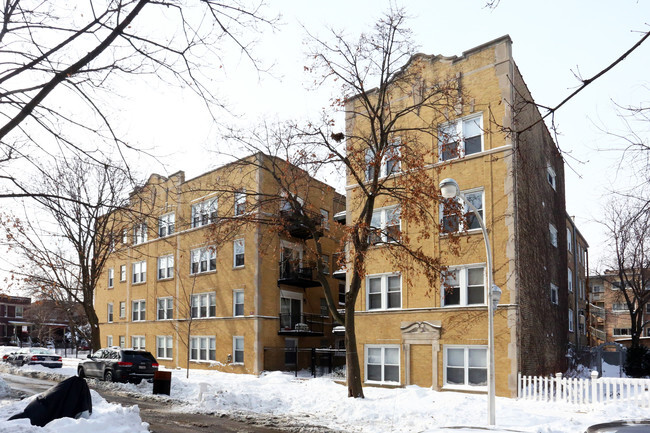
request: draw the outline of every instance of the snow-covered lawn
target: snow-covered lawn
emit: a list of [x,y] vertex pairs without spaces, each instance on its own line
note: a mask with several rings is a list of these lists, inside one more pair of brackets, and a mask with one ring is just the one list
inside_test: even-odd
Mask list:
[[[451,392],[437,392],[416,386],[394,389],[364,387],[366,399],[348,399],[346,387],[325,378],[295,378],[290,374],[273,371],[258,377],[192,369],[188,380],[184,370],[172,370],[171,401],[173,410],[263,416],[267,415],[289,420],[291,424],[302,423],[353,432],[427,432],[450,431],[446,427],[459,426],[486,427],[486,395]],[[497,397],[496,406],[497,427],[492,431],[553,432],[584,432],[589,425],[615,420],[648,418],[647,410],[633,405],[611,404],[593,411],[581,411],[564,404],[533,402]],[[137,407],[125,408],[108,403],[93,391],[93,414],[89,420],[58,420],[43,428],[33,427],[24,421],[0,422],[0,432],[48,432],[63,431],[70,433],[94,431],[93,433],[146,431],[146,424],[142,426]],[[44,367],[20,367],[42,377],[51,377],[54,373],[67,376],[76,374],[77,359],[66,358],[62,369],[51,370]],[[152,384],[144,382],[139,385],[101,383],[100,388],[108,387],[115,391],[137,392],[169,402],[169,397],[152,395]],[[28,401],[15,402],[2,399],[3,391],[0,383],[0,419],[5,419],[14,413],[21,411]],[[201,399],[199,395],[202,387],[205,391]]]

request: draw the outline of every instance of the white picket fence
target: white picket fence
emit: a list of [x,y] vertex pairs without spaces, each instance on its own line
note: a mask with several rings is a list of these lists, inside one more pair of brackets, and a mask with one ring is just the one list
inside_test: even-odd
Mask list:
[[588,408],[611,402],[625,402],[643,407],[650,407],[650,379],[606,378],[598,378],[598,371],[593,371],[590,378],[564,378],[561,373],[557,373],[555,377],[526,376],[518,375],[518,399],[537,401],[556,402],[580,406],[584,408]]

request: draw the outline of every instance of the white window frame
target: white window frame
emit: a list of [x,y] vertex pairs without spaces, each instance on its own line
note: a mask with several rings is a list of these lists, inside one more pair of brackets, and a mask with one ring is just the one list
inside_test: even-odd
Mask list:
[[126,265],[120,265],[120,282],[126,282],[127,276],[127,274]]
[[108,303],[107,306],[107,322],[109,323],[113,323],[114,316],[113,307],[113,303]]
[[107,335],[107,347],[112,347],[113,345],[113,336],[111,335]]
[[[190,313],[192,319],[212,318],[216,317],[216,292],[215,291],[200,293],[191,295]],[[204,308],[206,312],[202,312]]]
[[[486,268],[485,264],[470,264],[472,265],[454,266],[449,268],[449,271],[457,273],[456,282],[458,283],[459,291],[459,303],[455,304],[447,304],[445,301],[446,288],[444,275],[441,286],[441,305],[448,308],[486,305],[487,293],[487,281]],[[471,304],[468,302],[469,294],[469,269],[482,269],[483,281],[483,303]]]
[[[233,241],[233,268],[241,268],[245,266],[245,238],[240,238]],[[238,264],[238,256],[241,260],[242,263]]]
[[[487,390],[487,382],[485,386],[479,385],[469,385],[469,350],[481,349],[485,351],[486,359],[486,364],[485,368],[486,374],[486,383],[487,381],[487,346],[483,345],[444,345],[443,358],[443,389],[475,390]],[[464,358],[462,367],[464,371],[464,384],[449,384],[447,379],[448,359],[448,349],[464,349]],[[450,368],[461,368],[459,367],[453,366]]]
[[[403,302],[402,297],[403,290],[402,289],[402,277],[400,273],[387,273],[383,274],[374,274],[366,276],[366,311],[398,310],[402,309]],[[388,282],[389,278],[394,278],[395,276],[399,282],[399,296],[400,304],[398,307],[388,306],[389,302],[389,293]],[[376,295],[376,294],[370,292],[370,280],[380,280],[380,290],[379,295],[381,304],[379,308],[370,308],[371,302],[371,296]]]
[[20,305],[15,306],[15,310],[14,317],[19,318],[23,318],[24,312],[24,306]]
[[572,233],[570,229],[568,228],[566,229],[567,233],[567,249],[569,252],[573,252],[572,245]]
[[[190,250],[190,275],[202,274],[216,271],[216,263],[217,255],[215,246],[209,246]],[[205,263],[205,270],[202,270],[202,264]],[[196,263],[196,269],[193,268]]]
[[242,189],[234,193],[234,216],[244,215],[246,211],[246,190],[242,188]]
[[203,200],[191,206],[191,228],[196,228],[208,225],[216,221],[218,213],[218,202],[216,197],[209,199]]
[[[480,154],[485,150],[485,145],[483,125],[483,113],[481,112],[450,121],[439,126],[438,131],[438,162],[450,161],[467,156],[466,151],[466,144],[464,130],[464,125],[475,121],[480,131],[480,150],[469,155]],[[452,135],[457,139],[448,143],[457,143],[456,155],[448,158],[444,158],[443,146],[447,145],[445,138],[445,134],[451,137]]]
[[[391,344],[387,345],[367,344],[364,347],[364,383],[389,384],[397,385],[401,384],[401,350],[400,345],[395,345]],[[381,349],[381,359],[379,364],[373,364],[375,365],[379,365],[381,369],[381,380],[372,380],[368,378],[369,354],[368,356],[369,349]],[[386,372],[385,368],[388,366],[398,366],[398,381],[386,380]],[[386,364],[386,350],[397,350],[398,358],[399,361],[397,365],[393,364]]]
[[550,286],[550,297],[552,304],[557,305],[559,305],[559,287],[553,283],[551,283]]
[[555,226],[551,223],[549,223],[549,227],[550,241],[551,245],[552,245],[557,248],[558,246],[558,232]]
[[[401,224],[401,206],[396,205],[375,209],[371,221],[371,226],[379,231],[376,232],[369,233],[368,240],[371,245],[383,244],[396,242],[396,240],[389,239],[388,232],[391,227],[399,226],[399,235],[401,236],[402,229]],[[396,220],[398,224],[394,224]]]
[[169,360],[173,359],[173,340],[172,336],[156,336],[156,359],[165,359]]
[[330,229],[329,218],[329,211],[321,208],[320,210],[321,220],[321,225],[323,229],[328,230]]
[[122,231],[122,242],[124,245],[128,245],[128,229],[126,228],[125,227]]
[[108,288],[113,288],[114,286],[114,268],[109,268],[108,271]]
[[619,303],[612,303],[612,312],[627,312],[629,311],[625,302],[621,302],[623,303],[617,302]]
[[141,335],[133,335],[135,336],[131,336],[131,343],[132,341],[131,347],[135,350],[146,350],[146,340],[145,336]]
[[330,274],[330,256],[325,254],[321,256],[321,258],[323,266],[321,270],[321,273],[328,275]]
[[157,280],[163,280],[170,279],[174,277],[174,254],[164,255],[165,256],[158,257],[157,262]]
[[[233,290],[233,317],[242,317],[245,315],[245,311],[244,307],[245,303],[245,299],[244,290]],[[241,312],[238,312],[238,307],[240,307]]]
[[175,212],[171,212],[160,216],[158,220],[158,234],[160,238],[162,238],[173,234],[175,230]]
[[133,230],[133,245],[138,245],[147,242],[148,238],[148,233],[147,226],[146,222],[141,222],[134,225]]
[[573,325],[574,319],[574,313],[573,309],[569,308],[568,310],[568,314],[569,324],[568,326],[569,332],[573,333],[574,331],[574,323]]
[[[444,218],[446,217],[445,212],[445,206],[442,202],[439,206],[439,221],[442,233],[456,233],[460,231],[474,232],[482,230],[480,226],[472,228],[468,222],[468,219],[474,220],[476,218],[473,212],[467,204],[468,196],[476,196],[480,194],[481,200],[480,207],[475,205],[482,219],[485,221],[485,192],[483,187],[479,187],[459,192],[463,199],[457,197],[456,199],[461,207],[462,206],[462,215],[468,215],[468,218],[461,218],[461,222],[455,221],[456,230],[447,230]],[[458,218],[458,215],[451,215],[451,218]]]
[[125,341],[125,337],[124,335],[120,335],[118,338],[119,342],[119,347],[124,348],[125,348],[126,344]]
[[156,307],[156,320],[169,320],[173,319],[173,297],[169,296],[170,297],[161,297],[157,298]]
[[552,167],[550,163],[548,163],[547,166],[546,171],[546,175],[548,183],[550,184],[554,191],[555,189],[556,191],[557,184],[556,173],[554,169]]
[[568,292],[571,293],[573,292],[573,271],[569,268],[567,268],[568,282]]
[[216,361],[216,337],[212,336],[192,336],[190,339],[190,361],[197,362],[207,362]]
[[244,341],[244,336],[233,336],[232,360],[232,364],[237,365],[244,365],[244,356],[245,352]]
[[[613,328],[612,331],[612,335],[615,337],[619,337],[630,336],[631,334],[631,328]],[[625,331],[623,332],[621,334],[621,331]]]
[[141,261],[132,263],[132,284],[141,284],[146,282],[146,261]]
[[146,300],[142,299],[137,300],[132,300],[132,322],[146,321]]
[[122,318],[126,318],[126,301],[120,301],[119,306],[120,310],[119,311],[119,317]]

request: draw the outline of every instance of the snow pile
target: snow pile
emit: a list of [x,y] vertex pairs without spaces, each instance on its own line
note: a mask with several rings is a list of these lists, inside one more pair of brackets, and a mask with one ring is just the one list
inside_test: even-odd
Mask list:
[[86,433],[90,432],[97,433],[103,432],[118,433],[144,433],[149,431],[148,424],[141,422],[138,406],[126,407],[109,403],[96,392],[91,390],[93,406],[93,413],[88,419],[84,418],[77,419],[67,418],[62,418],[52,421],[44,427],[31,426],[29,419],[21,419],[10,421],[3,421],[11,416],[23,411],[25,407],[35,396],[18,402],[9,403],[5,401],[0,402],[0,411],[0,433]]
[[10,394],[11,390],[8,384],[0,377],[0,398],[2,398],[7,396]]

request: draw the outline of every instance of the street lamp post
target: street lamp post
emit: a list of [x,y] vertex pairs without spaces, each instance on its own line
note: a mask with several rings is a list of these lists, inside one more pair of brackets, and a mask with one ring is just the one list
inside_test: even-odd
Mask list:
[[487,359],[488,369],[488,425],[495,425],[495,373],[494,350],[494,329],[493,316],[500,299],[501,293],[501,289],[493,283],[493,276],[492,255],[487,230],[482,217],[474,205],[461,194],[458,184],[454,179],[446,178],[439,183],[441,194],[445,199],[459,198],[469,207],[478,221],[482,230],[486,250],[487,272],[489,290],[487,303],[488,307],[488,355]]

